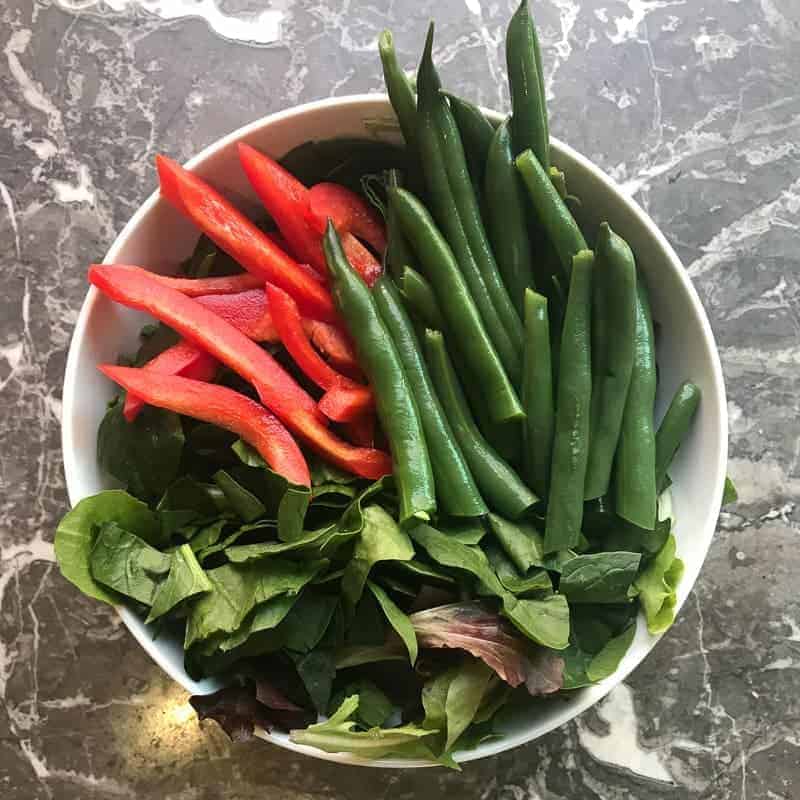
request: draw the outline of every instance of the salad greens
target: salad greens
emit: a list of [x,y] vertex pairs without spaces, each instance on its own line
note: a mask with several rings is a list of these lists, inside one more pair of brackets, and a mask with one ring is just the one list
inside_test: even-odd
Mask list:
[[[87,596],[109,604],[129,604],[157,633],[182,631],[186,671],[195,679],[219,675],[228,686],[211,695],[190,698],[200,718],[214,718],[234,740],[248,739],[262,729],[288,731],[293,742],[333,753],[346,752],[365,758],[420,758],[458,769],[457,753],[502,733],[501,717],[525,697],[546,698],[602,681],[615,673],[635,638],[640,610],[650,634],[661,634],[673,622],[683,563],[677,556],[669,487],[660,494],[655,524],[643,529],[615,512],[614,492],[640,503],[637,482],[645,485],[648,515],[655,472],[630,465],[602,478],[609,491],[569,509],[574,531],[551,531],[558,492],[536,499],[523,480],[522,424],[491,420],[457,345],[452,355],[464,384],[460,447],[472,441],[472,456],[502,465],[531,502],[512,521],[496,511],[474,518],[432,513],[400,522],[407,487],[389,474],[377,480],[361,479],[315,456],[309,456],[310,485],[296,485],[269,467],[258,451],[222,427],[147,405],[132,422],[124,414],[124,394],[110,402],[97,434],[98,465],[121,486],[84,499],[64,516],[55,534],[55,551],[62,574]],[[283,164],[307,185],[333,181],[368,196],[388,219],[387,274],[424,266],[415,261],[452,265],[450,246],[427,215],[412,248],[403,226],[393,226],[393,201],[404,197],[398,178],[426,200],[419,157],[443,155],[459,132],[448,111],[453,104],[489,145],[493,126],[480,124],[480,110],[439,93],[436,77],[435,108],[419,152],[367,141],[309,142],[288,153]],[[544,314],[539,322],[553,326],[553,356],[561,343],[569,278],[562,273],[541,225],[534,219],[516,235],[545,245],[536,278]],[[491,191],[470,202],[473,183],[481,191],[481,178],[442,158],[442,176],[458,177],[459,194],[448,207],[468,218],[471,237],[460,246],[483,255],[474,276],[492,278],[496,266],[480,220]],[[523,3],[512,24],[509,51],[516,129],[527,88],[543,86],[535,34]],[[203,279],[240,273],[237,263],[203,235],[182,269],[184,279]],[[415,89],[397,66],[388,33],[380,43],[391,97],[404,97],[403,128],[414,127]],[[119,361],[139,368],[177,343],[178,335],[162,323],[143,329],[139,351]],[[576,223],[543,171],[551,225],[567,220],[583,241]],[[262,344],[304,388],[309,381],[276,339]],[[257,400],[255,389],[223,367],[213,381]],[[542,99],[533,120],[546,147],[547,121]],[[507,178],[518,183],[513,160],[522,148],[507,145]],[[410,303],[407,337],[425,330]],[[652,427],[652,401],[632,409]],[[421,354],[413,366],[434,391]],[[403,407],[423,416],[426,409],[411,396]],[[528,410],[553,407],[522,394]],[[539,474],[537,491],[563,476]],[[736,500],[735,486],[726,480],[724,503]],[[499,487],[496,471],[490,468],[483,483]],[[569,496],[583,498],[583,484],[569,487]],[[513,404],[520,386],[507,382]],[[502,264],[527,273],[531,264]],[[536,46],[512,64],[521,47]],[[615,410],[622,415],[627,384]],[[603,454],[609,472],[614,448]],[[563,191],[568,176],[555,170]],[[574,443],[562,441],[574,461]],[[472,167],[486,177],[480,158]],[[580,385],[592,385],[587,369]],[[439,142],[436,124],[448,134]],[[680,443],[673,435],[668,454]]]

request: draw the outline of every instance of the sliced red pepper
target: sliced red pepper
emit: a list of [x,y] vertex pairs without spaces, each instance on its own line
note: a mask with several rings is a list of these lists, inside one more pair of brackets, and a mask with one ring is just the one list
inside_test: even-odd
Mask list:
[[328,218],[332,220],[339,233],[349,232],[368,243],[377,252],[382,254],[386,247],[386,230],[380,216],[375,209],[360,196],[351,190],[339,184],[324,181],[313,186],[308,191],[309,209],[311,213],[315,230],[323,235]]
[[250,339],[259,342],[279,342],[279,337],[274,325],[264,289],[256,289],[237,294],[225,295],[206,295],[195,298],[199,303],[232,324]]
[[352,420],[344,425],[344,430],[346,438],[354,444],[364,447],[374,447],[376,419],[374,413],[366,413]]
[[304,328],[314,346],[334,364],[338,370],[352,378],[359,379],[362,375],[352,343],[345,333],[333,325],[315,320],[304,319]]
[[367,285],[371,288],[382,272],[382,265],[368,249],[352,234],[346,233],[340,237],[341,245],[350,264],[362,277]]
[[163,285],[176,290],[189,297],[197,297],[205,295],[230,294],[235,294],[263,287],[265,283],[264,278],[246,272],[237,275],[216,277],[198,278],[187,278],[161,275],[154,273],[147,273],[155,280]]
[[371,391],[366,387],[354,385],[337,384],[328,389],[318,403],[318,408],[325,416],[334,421],[341,422],[348,422],[361,416],[365,413],[374,409],[374,401]]
[[[212,381],[218,367],[218,363],[216,359],[190,342],[182,340],[160,353],[141,368],[145,371],[160,375],[169,375],[185,377],[200,381]],[[146,404],[144,400],[135,394],[127,392],[123,408],[123,414],[128,422],[133,422]]]
[[175,207],[189,218],[221,248],[230,255],[248,271],[281,287],[293,297],[307,316],[331,322],[339,321],[332,298],[326,287],[313,278],[271,240],[254,224],[211,186],[170,159],[157,155],[157,163],[161,192]]
[[[274,159],[241,142],[238,147],[241,164],[249,180],[269,214],[274,219],[294,254],[302,261],[306,261],[322,275],[327,276],[328,271],[321,243],[323,229],[310,222],[312,216],[309,209],[309,190]],[[342,244],[351,263],[370,286],[381,272],[380,264],[369,251],[349,233],[343,231]]]
[[303,322],[297,305],[289,295],[277,287],[268,283],[265,288],[274,324],[282,343],[303,373],[323,389],[337,392],[334,401],[318,408],[331,419],[342,423],[373,408],[374,404],[371,391],[367,387],[359,385],[347,377],[337,372],[314,350],[303,327]]
[[169,326],[182,336],[206,350],[251,383],[256,388],[263,403],[291,429],[326,459],[357,475],[373,480],[391,472],[391,459],[385,451],[354,447],[335,436],[322,422],[313,400],[279,364],[265,351],[230,324],[194,300],[156,281],[145,271],[135,267],[95,265],[89,269],[89,280],[111,298],[123,304],[149,313]]
[[255,448],[273,470],[294,484],[310,486],[310,476],[306,461],[294,438],[279,420],[265,408],[247,397],[226,387],[178,376],[155,375],[149,370],[106,365],[102,365],[98,368],[112,380],[143,399],[149,404],[219,426],[236,434]]
[[299,260],[307,262],[322,275],[327,275],[328,271],[321,243],[321,233],[314,230],[308,220],[308,189],[275,160],[244,143],[239,143],[238,148],[240,161],[247,177],[270,216],[274,219],[290,248]]
[[[250,339],[259,342],[275,342],[280,341],[267,305],[265,292],[259,288],[237,294],[207,295],[196,298],[198,302],[232,324]],[[176,375],[201,380],[212,380],[218,362],[201,349],[187,341],[182,341],[162,352],[143,367],[161,374]],[[123,412],[128,421],[133,421],[145,405],[140,398],[127,393]]]

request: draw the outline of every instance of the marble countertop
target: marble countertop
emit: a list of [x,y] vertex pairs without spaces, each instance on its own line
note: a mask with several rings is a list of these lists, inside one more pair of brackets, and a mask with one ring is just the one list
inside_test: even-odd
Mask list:
[[597,708],[531,745],[452,773],[367,770],[315,762],[261,743],[233,746],[212,723],[199,726],[182,691],[145,656],[112,611],[82,597],[58,573],[51,544],[55,523],[66,508],[59,439],[61,381],[69,338],[86,289],[85,267],[105,251],[132,212],[155,186],[153,155],[160,150],[182,161],[221,135],[268,112],[329,95],[381,90],[376,34],[392,26],[403,61],[410,67],[420,50],[425,21],[434,14],[439,26],[439,60],[448,85],[491,107],[508,108],[502,41],[514,0],[383,0],[369,4],[351,0],[5,0],[0,6],[0,439],[0,793],[4,800],[140,798],[181,799],[434,797],[511,800],[696,798],[777,800],[800,797],[800,546],[800,413],[800,320],[797,261],[800,212],[800,8],[795,0],[542,0],[535,3],[544,49],[553,132],[599,163],[644,205],[677,248],[706,306],[718,340],[729,391],[732,472],[742,500],[723,514],[708,562],[676,625],[644,664]]

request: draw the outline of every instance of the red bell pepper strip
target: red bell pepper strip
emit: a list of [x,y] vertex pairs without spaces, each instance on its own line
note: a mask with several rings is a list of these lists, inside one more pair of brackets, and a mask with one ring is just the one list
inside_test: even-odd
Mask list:
[[[310,222],[309,190],[275,160],[244,143],[238,145],[240,161],[248,179],[270,215],[274,219],[294,254],[302,261],[308,262],[320,275],[327,276],[328,271],[321,243],[324,226],[321,230]],[[373,255],[350,234],[343,231],[342,245],[353,266],[371,286],[382,268]]]
[[[297,305],[289,295],[278,287],[268,283],[266,287],[266,296],[274,326],[278,336],[304,373],[319,386],[326,390],[338,384],[357,386],[354,381],[333,369],[311,346],[308,324],[301,316]],[[355,359],[349,344],[339,330],[325,325],[325,335],[330,336],[334,332],[336,345],[345,344],[348,350],[347,356]],[[323,323],[311,322],[311,332],[318,332]]]
[[335,421],[344,422],[373,408],[374,402],[370,390],[335,371],[313,348],[303,327],[303,322],[297,305],[289,295],[269,282],[266,286],[266,293],[275,327],[284,346],[302,372],[324,390],[337,390],[336,401],[325,406],[319,405],[320,410]]
[[366,386],[336,384],[328,389],[318,403],[318,408],[325,416],[334,421],[341,422],[349,422],[367,412],[374,410],[374,400],[372,394]]
[[359,476],[374,480],[392,471],[390,455],[382,450],[354,447],[332,434],[321,420],[313,400],[279,364],[265,351],[230,324],[197,302],[153,280],[146,271],[134,267],[95,265],[89,269],[89,280],[112,299],[123,304],[149,313],[207,351],[251,383],[256,389],[263,403],[286,425],[326,459]]
[[352,420],[344,425],[344,431],[346,438],[354,444],[364,447],[373,447],[375,438],[375,429],[376,419],[374,413],[366,413]]
[[364,245],[351,234],[345,233],[340,238],[341,245],[349,263],[361,276],[367,285],[371,288],[382,272],[382,265]]
[[272,320],[272,315],[263,289],[257,289],[233,295],[206,295],[195,298],[199,303],[232,324],[250,339],[259,342],[279,342],[279,337]]
[[304,328],[313,345],[335,365],[337,369],[352,378],[358,380],[362,375],[352,343],[344,332],[332,325],[315,320],[304,319]]
[[[141,368],[145,371],[159,375],[169,375],[185,377],[200,381],[210,381],[214,378],[218,365],[217,360],[207,353],[186,340],[182,340],[157,355]],[[128,422],[133,422],[146,404],[142,398],[128,391],[125,398],[123,409],[123,415]]]
[[[232,324],[250,339],[259,342],[278,342],[279,338],[274,327],[263,290],[256,289],[232,295],[208,295],[195,298],[198,302]],[[213,378],[218,362],[203,350],[187,341],[183,340],[154,358],[143,367],[160,374],[175,375],[208,381]],[[127,393],[123,413],[129,423],[136,418],[145,404],[137,396]]]
[[386,249],[386,230],[379,214],[362,197],[351,190],[339,184],[326,182],[313,185],[308,191],[309,209],[313,219],[312,223],[319,234],[324,234],[327,219],[331,219],[340,234],[348,232],[368,243],[379,255]]
[[244,143],[239,143],[238,148],[240,162],[250,182],[270,216],[274,219],[290,248],[299,260],[307,262],[322,275],[327,275],[328,271],[321,244],[321,234],[314,230],[308,221],[308,189],[275,160]]
[[178,376],[154,375],[151,370],[102,365],[98,368],[107,376],[130,392],[142,397],[147,403],[224,428],[236,434],[255,448],[273,470],[294,484],[310,486],[310,477],[306,460],[294,439],[281,422],[265,408],[247,397],[226,387]]
[[123,304],[149,313],[169,326],[179,334],[217,358],[255,386],[266,405],[281,417],[279,409],[285,405],[296,405],[310,411],[315,407],[314,401],[280,365],[264,350],[249,339],[234,326],[198,302],[153,280],[147,272],[137,267],[94,265],[89,269],[89,280],[111,298]]
[[163,285],[176,290],[189,297],[197,297],[205,295],[233,294],[264,287],[265,281],[262,277],[245,272],[240,274],[228,276],[200,278],[188,278],[162,275],[147,272],[152,278]]
[[175,207],[189,218],[221,248],[230,255],[248,271],[281,287],[293,297],[307,316],[331,322],[339,321],[332,298],[326,287],[313,278],[282,250],[273,243],[260,229],[208,184],[170,159],[157,155],[157,163],[161,192]]

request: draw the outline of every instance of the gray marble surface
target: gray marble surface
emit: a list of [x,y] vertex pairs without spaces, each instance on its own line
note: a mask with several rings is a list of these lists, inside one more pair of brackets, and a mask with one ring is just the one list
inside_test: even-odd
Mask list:
[[221,135],[270,111],[321,97],[381,89],[376,37],[383,26],[393,27],[403,61],[412,66],[429,16],[439,21],[439,60],[449,85],[490,106],[507,108],[502,41],[513,0],[375,0],[273,0],[4,0],[0,5],[0,456],[0,795],[6,800],[50,798],[350,798],[451,796],[508,800],[651,798],[800,798],[800,609],[796,589],[800,558],[798,369],[800,365],[797,259],[800,210],[800,8],[796,0],[540,0],[535,5],[544,47],[553,131],[603,166],[642,202],[678,249],[708,310],[719,344],[728,385],[731,428],[731,470],[742,500],[722,517],[707,565],[676,626],[633,676],[596,709],[538,742],[454,773],[367,771],[310,761],[261,743],[233,747],[213,724],[199,726],[181,691],[144,655],[111,611],[80,596],[58,573],[51,546],[54,524],[66,508],[59,442],[61,380],[69,338],[85,289],[85,266],[100,255],[155,184],[153,157],[159,150],[183,160]]

